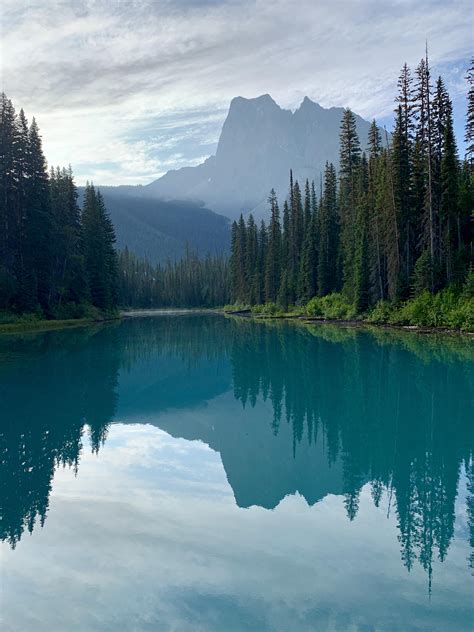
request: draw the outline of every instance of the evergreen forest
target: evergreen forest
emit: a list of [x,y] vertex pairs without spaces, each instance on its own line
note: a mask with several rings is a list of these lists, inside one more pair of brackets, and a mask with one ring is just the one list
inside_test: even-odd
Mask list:
[[339,166],[328,162],[318,181],[299,183],[290,170],[288,196],[281,202],[273,189],[268,196],[269,220],[257,223],[251,214],[232,223],[230,255],[201,256],[188,247],[181,260],[155,265],[127,250],[116,252],[114,229],[99,189],[88,183],[82,209],[78,204],[78,196],[71,168],[48,168],[35,118],[29,123],[22,108],[17,114],[10,100],[2,94],[0,107],[0,312],[3,323],[14,316],[56,319],[99,317],[116,313],[118,306],[132,308],[183,307],[221,307],[246,308],[263,315],[297,314],[326,319],[364,319],[372,322],[474,329],[473,213],[474,205],[474,61],[466,74],[469,89],[465,134],[466,152],[464,160],[459,158],[454,131],[452,103],[442,77],[433,82],[427,57],[422,59],[413,73],[405,63],[398,78],[394,126],[390,135],[373,121],[367,138],[358,138],[354,114],[346,108],[341,122]]
[[100,192],[91,185],[87,185],[82,210],[78,205],[78,196],[71,168],[52,168],[48,171],[38,126],[34,118],[29,123],[22,108],[17,115],[10,100],[2,93],[0,100],[0,308],[3,322],[7,322],[11,315],[26,315],[47,319],[95,318],[115,312],[118,304],[118,259],[115,247],[115,233]]
[[251,215],[233,223],[230,267],[232,303],[242,306],[255,306],[254,311],[265,314],[291,311],[317,317],[350,319],[364,313],[372,321],[474,328],[473,223],[474,189],[474,62],[467,73],[469,91],[465,138],[467,149],[465,160],[460,162],[454,134],[452,103],[442,78],[432,82],[427,58],[421,60],[414,73],[404,64],[398,82],[394,130],[390,137],[373,120],[367,140],[358,138],[355,118],[350,109],[346,109],[341,123],[339,174],[333,164],[327,163],[319,185],[307,180],[302,187],[290,171],[289,193],[281,209],[273,189],[268,198],[271,214],[268,226],[263,222],[258,227]]

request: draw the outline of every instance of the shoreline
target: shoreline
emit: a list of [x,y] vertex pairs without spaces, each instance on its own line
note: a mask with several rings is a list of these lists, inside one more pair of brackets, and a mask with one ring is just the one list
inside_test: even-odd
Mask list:
[[101,319],[85,318],[80,319],[46,320],[29,321],[0,324],[0,335],[4,334],[27,333],[39,333],[49,331],[102,324],[113,321],[120,320],[121,316]]
[[280,320],[296,322],[303,324],[316,325],[334,325],[345,328],[364,329],[369,329],[373,328],[383,330],[390,330],[401,331],[409,333],[432,334],[442,334],[454,336],[466,336],[474,338],[474,331],[465,331],[443,327],[423,327],[415,325],[400,325],[383,323],[369,322],[362,320],[352,319],[348,320],[344,319],[329,319],[307,316],[287,314],[289,315],[278,315],[252,314],[251,310],[222,311],[225,316],[233,316],[243,318],[247,318],[258,321],[271,320]]
[[48,320],[44,319],[38,320],[33,319],[29,320],[0,324],[0,334],[29,333],[41,332],[79,327],[98,325],[120,320],[139,317],[149,317],[163,315],[178,315],[206,313],[221,313],[219,310],[210,308],[175,308],[152,309],[134,310],[133,309],[121,310],[116,317],[92,318],[68,319]]
[[217,308],[159,308],[151,309],[132,309],[122,310],[120,313],[120,317],[126,319],[140,317],[147,317],[173,315],[200,314],[223,313],[223,312]]
[[159,308],[155,309],[133,309],[123,310],[115,317],[99,319],[88,318],[60,320],[43,320],[19,322],[0,324],[0,334],[19,333],[32,333],[103,324],[114,321],[140,317],[169,316],[175,316],[193,314],[217,314],[234,317],[251,319],[257,321],[288,321],[310,325],[333,325],[349,329],[369,329],[400,331],[409,333],[430,334],[442,334],[452,336],[465,336],[474,340],[474,331],[465,331],[443,327],[424,327],[413,325],[401,325],[370,322],[354,319],[329,319],[292,314],[278,315],[252,314],[250,309],[228,311],[221,308]]

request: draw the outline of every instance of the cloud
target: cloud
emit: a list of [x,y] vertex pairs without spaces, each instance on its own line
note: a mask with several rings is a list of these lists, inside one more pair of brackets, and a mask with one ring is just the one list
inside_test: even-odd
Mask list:
[[379,2],[373,0],[324,3],[256,0],[214,1],[146,1],[120,2],[81,0],[51,2],[4,0],[2,7],[2,87],[17,105],[38,118],[48,158],[52,164],[72,162],[80,181],[100,174],[102,184],[147,182],[172,167],[195,164],[197,159],[214,151],[218,134],[231,98],[237,95],[252,97],[268,91],[284,107],[295,108],[306,94],[324,106],[348,105],[365,117],[390,118],[398,71],[405,60],[414,67],[423,53],[426,37],[429,41],[434,70],[443,69],[457,109],[463,107],[465,84],[461,81],[471,46],[472,9],[468,1],[442,2],[435,0]]
[[2,622],[5,630],[146,630],[215,631],[243,629],[274,630],[369,629],[468,629],[471,618],[467,539],[454,538],[445,562],[434,561],[433,600],[428,600],[427,575],[417,563],[408,575],[400,559],[396,511],[387,516],[388,499],[384,497],[379,508],[374,507],[368,484],[361,491],[358,518],[351,523],[346,517],[342,497],[329,495],[311,508],[299,494],[286,497],[273,512],[257,507],[242,510],[236,506],[218,455],[200,443],[176,439],[151,426],[111,426],[108,440],[97,456],[85,449],[77,477],[72,470],[56,469],[47,521],[43,529],[38,526],[12,550],[4,546],[2,560]]

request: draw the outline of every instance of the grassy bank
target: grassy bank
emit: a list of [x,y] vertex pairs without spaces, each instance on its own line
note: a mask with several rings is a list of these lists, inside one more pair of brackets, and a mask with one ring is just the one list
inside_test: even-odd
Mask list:
[[[447,288],[435,294],[424,292],[415,298],[402,302],[382,301],[366,312],[358,313],[354,305],[348,302],[342,294],[335,293],[322,297],[314,297],[306,305],[291,306],[286,310],[273,303],[253,306],[249,309],[252,316],[263,318],[300,318],[310,320],[328,321],[387,326],[416,328],[420,330],[474,332],[474,297],[465,292]],[[230,312],[232,307],[234,312],[244,311],[246,306],[226,306],[225,311]]]
[[82,317],[78,318],[56,319],[45,319],[39,314],[25,314],[19,315],[8,312],[0,312],[0,333],[11,333],[35,331],[44,331],[88,325],[115,319],[120,318],[119,311],[104,312],[94,309],[89,309]]

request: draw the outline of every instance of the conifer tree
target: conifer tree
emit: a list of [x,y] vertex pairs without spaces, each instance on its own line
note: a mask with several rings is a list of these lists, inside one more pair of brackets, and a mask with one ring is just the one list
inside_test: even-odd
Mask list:
[[468,102],[465,129],[465,134],[466,152],[465,157],[471,168],[471,170],[474,170],[474,56],[471,60],[470,66],[467,72],[466,78],[468,83]]
[[356,245],[355,243],[354,275],[355,285],[354,289],[355,305],[358,312],[362,312],[366,311],[369,305],[370,275],[369,250],[368,199],[367,201],[368,187],[368,166],[365,154],[363,154],[358,170],[357,195],[357,212],[355,232]]
[[268,199],[270,207],[271,215],[268,233],[268,244],[266,256],[265,275],[265,300],[268,302],[275,302],[277,298],[281,277],[282,254],[281,235],[281,229],[278,202],[273,188]]
[[292,304],[297,298],[298,281],[298,277],[300,269],[300,261],[301,257],[304,231],[304,219],[301,192],[298,181],[293,182],[293,177],[291,172],[290,177],[290,211],[288,241],[288,270],[287,279],[289,300]]
[[248,301],[248,287],[246,275],[246,268],[247,236],[246,225],[242,214],[241,214],[237,225],[236,240],[236,248],[235,255],[236,259],[235,263],[236,269],[236,276],[235,299],[237,303],[246,304]]
[[92,184],[87,184],[85,192],[83,214],[84,254],[85,267],[92,304],[100,309],[112,309],[116,307],[118,290],[117,283],[117,260],[114,246],[115,238],[113,226],[107,213],[101,193],[96,191]]
[[239,271],[238,258],[239,244],[238,242],[239,238],[238,223],[234,220],[231,226],[231,243],[230,266],[231,292],[231,299],[233,303],[236,303],[238,299],[239,289]]
[[[446,105],[445,122],[443,132],[442,153],[440,169],[441,190],[440,215],[442,252],[444,261],[444,271],[445,281],[449,283],[460,273],[459,266],[462,262],[458,259],[462,249],[460,233],[460,224],[461,220],[458,203],[459,187],[459,164],[454,134],[451,103],[448,98]],[[455,261],[456,252],[458,256]]]
[[345,109],[341,123],[340,142],[340,171],[339,208],[341,220],[341,255],[344,291],[349,300],[354,300],[354,268],[353,264],[355,252],[355,238],[353,229],[356,216],[356,190],[357,170],[360,160],[360,144],[356,127],[356,119],[350,109]]
[[[77,193],[71,169],[52,169],[48,175],[39,129],[34,117],[30,126],[23,110],[16,115],[10,100],[3,94],[0,101],[0,307],[18,313],[35,312],[47,318],[81,316],[88,296],[87,280],[84,269],[84,247],[89,245],[82,231],[82,219],[77,203]],[[101,196],[94,198],[98,206],[104,247],[105,274],[107,278],[108,306],[116,305],[116,287],[117,269],[114,245],[115,237],[113,227],[107,214]],[[96,239],[97,235],[90,233],[89,237]]]
[[259,277],[258,282],[258,290],[257,303],[261,304],[265,302],[266,265],[267,260],[268,238],[267,228],[264,220],[262,218],[258,234],[258,273]]
[[289,246],[290,236],[290,212],[288,202],[285,200],[283,207],[283,221],[282,238],[281,261],[281,271],[289,269],[290,265],[290,250]]
[[318,242],[319,238],[318,231],[318,215],[314,213],[309,216],[309,223],[305,231],[305,235],[302,247],[302,254],[300,264],[300,270],[298,286],[298,299],[304,303],[317,294],[317,278],[318,256]]
[[395,207],[399,229],[401,264],[400,290],[402,295],[407,296],[415,258],[414,229],[412,225],[413,216],[410,184],[411,176],[410,141],[405,131],[406,125],[401,104],[397,109],[395,128],[393,135],[392,154],[392,166]]
[[324,194],[321,198],[318,226],[319,230],[317,276],[317,288],[319,296],[323,296],[337,288],[337,280],[335,276],[338,248],[338,230],[337,187],[336,171],[333,164],[326,163],[324,177]]
[[248,292],[248,297],[250,305],[254,305],[258,303],[259,287],[258,262],[258,234],[256,225],[252,214],[250,214],[247,222],[246,243],[246,259],[245,263]]
[[382,151],[382,146],[380,132],[374,119],[369,129],[368,142],[369,157],[368,166],[367,201],[368,211],[369,237],[369,261],[371,285],[370,291],[372,302],[376,302],[385,298],[385,287],[386,283],[383,232],[382,233],[383,219],[383,210],[380,206],[378,196],[378,190],[380,186],[380,158]]
[[[21,193],[22,184],[23,180],[18,172],[23,168],[18,165],[19,141],[15,110],[11,102],[3,92],[0,98],[0,305],[4,310],[13,307],[14,299],[18,290],[16,270],[18,261],[19,235],[19,223],[18,219],[23,211],[24,203]],[[26,128],[26,140],[29,132]]]
[[32,308],[31,300],[32,294],[36,294],[39,305],[47,315],[51,314],[51,299],[50,286],[52,270],[52,258],[51,254],[53,232],[52,219],[49,202],[48,176],[45,158],[42,149],[42,144],[37,123],[33,117],[28,133],[28,154],[25,193],[25,203],[26,207],[22,219],[22,242],[24,246],[22,251],[23,269],[22,278],[20,282],[21,290],[19,294],[18,301],[21,311]]

